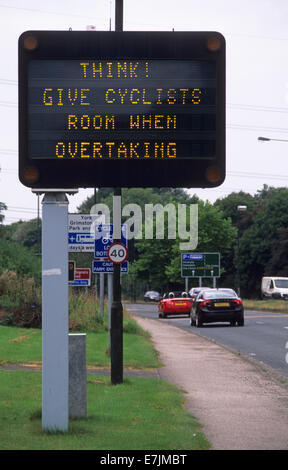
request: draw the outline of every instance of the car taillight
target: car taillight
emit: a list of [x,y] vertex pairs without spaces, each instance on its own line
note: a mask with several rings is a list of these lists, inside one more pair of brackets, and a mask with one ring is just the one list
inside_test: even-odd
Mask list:
[[200,307],[207,306],[209,306],[211,304],[210,300],[204,300],[200,302]]
[[242,300],[240,299],[233,299],[232,301],[233,303],[238,305],[242,305]]

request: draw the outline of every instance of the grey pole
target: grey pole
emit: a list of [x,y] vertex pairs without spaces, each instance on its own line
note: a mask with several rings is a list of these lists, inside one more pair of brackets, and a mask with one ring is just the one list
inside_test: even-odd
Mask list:
[[43,220],[42,229],[42,428],[46,431],[60,430],[61,431],[68,431],[69,415],[68,401],[69,391],[68,312],[68,200],[65,193],[52,193],[45,193],[42,203],[43,207],[42,216]]

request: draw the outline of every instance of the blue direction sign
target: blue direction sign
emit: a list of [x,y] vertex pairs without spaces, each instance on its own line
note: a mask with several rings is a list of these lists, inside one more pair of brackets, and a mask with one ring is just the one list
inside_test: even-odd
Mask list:
[[182,255],[182,261],[186,261],[188,260],[190,261],[195,260],[199,261],[200,260],[202,261],[204,258],[204,254],[198,253],[185,253],[183,254]]
[[[113,244],[113,224],[102,224],[95,227],[95,245],[94,258],[108,259],[108,251],[109,247]],[[122,223],[121,228],[121,243],[127,247],[127,225]]]
[[74,281],[69,281],[69,286],[79,286],[77,287],[81,286],[83,287],[87,286],[90,286],[90,280],[86,279],[74,279]]
[[[92,264],[92,272],[95,273],[113,273],[114,269],[114,265],[112,262],[105,260],[94,260]],[[129,268],[128,261],[126,261],[121,264],[121,273],[126,274],[128,274]]]
[[69,232],[68,235],[68,243],[74,245],[84,244],[89,245],[93,245],[94,241],[94,236],[89,232]]

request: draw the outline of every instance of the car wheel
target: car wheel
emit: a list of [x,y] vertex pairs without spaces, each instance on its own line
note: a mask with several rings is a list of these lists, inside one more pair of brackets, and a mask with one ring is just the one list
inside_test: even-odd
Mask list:
[[244,326],[244,317],[242,317],[238,320],[237,324],[238,322],[238,326]]
[[196,327],[198,328],[203,326],[203,322],[201,317],[198,315],[196,315],[195,322]]
[[234,320],[233,319],[230,323],[231,326],[236,326],[236,321]]
[[163,307],[162,309],[162,318],[166,318],[166,313],[164,313]]

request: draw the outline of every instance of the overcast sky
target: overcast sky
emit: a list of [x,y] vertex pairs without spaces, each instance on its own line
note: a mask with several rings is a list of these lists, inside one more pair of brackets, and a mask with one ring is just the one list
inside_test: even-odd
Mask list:
[[[234,191],[242,190],[254,194],[266,184],[273,186],[286,186],[288,175],[288,127],[287,123],[288,97],[288,0],[203,0],[199,1],[189,0],[124,0],[124,30],[129,30],[190,31],[219,31],[225,36],[227,47],[227,131],[226,146],[227,172],[226,181],[219,188],[202,190],[190,190],[201,198],[212,202]],[[110,13],[114,30],[114,0],[50,0],[46,2],[39,0],[0,0],[0,53],[1,57],[0,78],[0,200],[8,206],[4,223],[11,223],[20,219],[27,220],[37,216],[37,197],[18,181],[18,110],[17,105],[18,37],[25,30],[85,30],[87,25],[95,25],[97,30],[109,30]],[[69,212],[74,212],[86,197],[94,191],[81,189],[77,196],[69,197]],[[258,136],[287,140],[287,142],[273,141],[261,143],[257,140]]]

